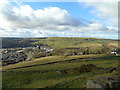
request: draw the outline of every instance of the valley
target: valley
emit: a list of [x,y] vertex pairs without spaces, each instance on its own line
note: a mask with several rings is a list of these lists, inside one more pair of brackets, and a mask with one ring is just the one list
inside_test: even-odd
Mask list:
[[[2,72],[3,88],[118,88],[119,86],[119,80],[118,82],[119,74],[119,59],[120,61],[119,50],[120,49],[118,46],[119,41],[115,40],[108,39],[86,38],[82,38],[60,37],[56,38],[52,37],[51,38],[47,38],[37,39],[39,38],[23,39],[23,38],[18,42],[20,43],[22,39],[22,42],[28,41],[30,42],[27,42],[28,46],[25,46],[26,44],[14,48],[12,47],[6,48],[8,47],[2,48],[1,50],[3,54],[2,60],[3,66],[0,68],[2,68]],[[12,45],[8,42],[8,46]],[[14,42],[14,37],[12,42],[13,44]],[[4,47],[4,43],[3,46]]]

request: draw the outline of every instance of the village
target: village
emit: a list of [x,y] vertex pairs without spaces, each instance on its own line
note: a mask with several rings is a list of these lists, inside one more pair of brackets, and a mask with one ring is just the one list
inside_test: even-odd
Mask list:
[[[18,62],[30,60],[34,55],[36,53],[40,53],[42,52],[43,53],[39,55],[40,54],[38,54],[39,56],[40,57],[45,57],[45,54],[53,51],[55,49],[46,48],[41,46],[37,46],[35,47],[27,47],[21,48],[23,47],[15,48],[10,48],[0,49],[0,52],[2,52],[2,59],[3,65],[6,65],[18,63]],[[115,55],[118,56],[119,54],[115,51],[110,52],[111,55]],[[73,53],[72,55],[83,55],[83,53],[81,52],[79,52],[76,54]],[[28,52],[26,54],[26,51],[30,51]],[[38,52],[39,50],[40,52]]]
[[[31,59],[32,55],[33,54],[37,52],[38,51],[43,51],[41,52],[45,53],[53,51],[53,49],[47,48],[41,46],[37,46],[35,47],[27,47],[21,48],[23,47],[15,48],[6,48],[0,49],[0,51],[2,54],[2,59],[1,59],[3,63],[3,65],[5,65],[14,64],[19,62],[24,61]],[[30,53],[31,52],[31,54],[27,54]]]

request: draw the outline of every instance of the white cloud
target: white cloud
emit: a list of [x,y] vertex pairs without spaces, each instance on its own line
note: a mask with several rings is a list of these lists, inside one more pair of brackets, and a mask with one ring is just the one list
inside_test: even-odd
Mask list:
[[94,30],[105,30],[107,28],[103,25],[98,23],[91,23],[93,24],[89,24],[89,29]]
[[[106,0],[83,0],[81,1],[88,2],[119,2],[119,0],[108,0],[110,1]],[[81,0],[76,0],[79,1]]]
[[[116,28],[112,26],[105,26],[102,24],[94,22],[88,23],[90,22],[84,19],[79,20],[72,17],[68,11],[57,7],[50,7],[42,9],[34,10],[28,5],[23,5],[19,7],[15,6],[14,6],[5,0],[0,3],[0,35],[2,36],[6,36],[25,37],[60,37],[58,36],[65,37],[79,37],[86,36],[91,37],[89,36],[95,37],[99,36],[99,37],[103,36],[103,37],[109,34],[111,35],[112,34],[117,35],[117,28]],[[105,12],[108,10],[104,11]],[[112,16],[114,16],[113,14]]]
[[86,5],[89,6],[95,7],[93,8],[95,9],[91,11],[91,13],[97,16],[97,17],[105,19],[108,24],[111,25],[117,26],[118,24],[118,1],[120,0],[97,0],[99,1],[95,0],[84,0],[86,1]]
[[[28,5],[26,5],[19,7],[12,6],[10,3],[6,2],[3,1],[0,5],[0,25],[4,27],[17,28],[30,28],[41,27],[53,25],[70,25],[75,26],[79,25],[80,22],[77,20],[71,17],[69,13],[65,10],[61,9],[57,7],[51,7],[42,9],[34,10]],[[3,23],[4,20],[4,25]]]
[[118,31],[118,28],[116,28],[112,26],[108,26],[106,27],[110,30],[113,30]]

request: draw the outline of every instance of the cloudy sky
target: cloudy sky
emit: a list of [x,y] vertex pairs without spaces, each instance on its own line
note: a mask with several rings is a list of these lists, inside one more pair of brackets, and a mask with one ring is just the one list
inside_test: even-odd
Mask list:
[[12,2],[5,0],[1,0],[0,3],[0,36],[3,37],[93,37],[102,38],[117,39],[118,37],[118,2],[109,2],[113,0],[111,0],[108,2],[103,2],[106,0],[98,0],[101,2],[96,2],[96,0],[91,0],[93,2],[90,2],[90,0],[83,0],[85,2],[76,2],[79,1],[73,2],[20,2],[20,0],[14,0],[14,2]]

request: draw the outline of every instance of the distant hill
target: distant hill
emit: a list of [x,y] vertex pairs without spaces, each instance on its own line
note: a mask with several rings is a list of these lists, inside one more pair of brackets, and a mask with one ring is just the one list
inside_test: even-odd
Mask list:
[[118,41],[117,40],[107,39],[93,38],[87,38],[73,37],[50,37],[46,39],[41,39],[43,40],[40,39],[36,42],[32,43],[35,44],[41,43],[46,44],[50,47],[56,49],[67,48],[71,48],[75,47],[78,48],[89,47],[93,48],[91,47],[97,48],[95,47],[100,47],[104,45],[104,46],[118,48]]
[[[3,38],[3,47],[6,48],[24,47],[33,46],[40,45],[38,46],[48,47],[53,49],[53,51],[49,52],[44,51],[37,48],[33,49],[34,50],[30,49],[25,50],[23,54],[14,54],[14,52],[12,56],[10,52],[10,57],[7,61],[11,60],[12,62],[14,57],[16,58],[16,59],[15,63],[10,65],[7,62],[7,66],[5,61],[1,64],[6,66],[1,66],[2,78],[2,87],[3,89],[10,88],[45,88],[99,88],[103,89],[110,88],[110,89],[118,87],[120,82],[118,82],[119,71],[118,63],[120,59],[120,56],[111,54],[111,51],[116,50],[120,51],[120,49],[118,46],[119,42],[118,40],[94,38],[90,38],[70,37],[50,37],[48,38]],[[31,55],[32,55],[32,59],[26,60],[21,59],[23,58],[25,54],[30,56]],[[6,60],[6,53],[5,56],[4,60]],[[20,62],[17,62],[19,57]],[[82,54],[78,54],[81,53],[82,51]]]
[[119,48],[118,45],[119,41],[117,40],[108,39],[96,38],[90,38],[74,37],[50,37],[48,38],[3,38],[2,41],[2,47],[5,48],[23,47],[34,46],[38,46],[36,45],[43,46],[47,46],[54,49],[72,48],[81,48],[88,47],[92,49],[96,49],[101,47],[104,46],[105,46],[109,48]]
[[[33,46],[35,45],[31,43],[36,42],[39,40],[40,39],[47,39],[45,38],[35,38],[36,40],[32,40],[32,38],[12,38],[6,37],[8,38],[2,38],[2,48],[10,48],[23,47],[28,47]],[[38,40],[37,40],[37,39],[38,39]]]

